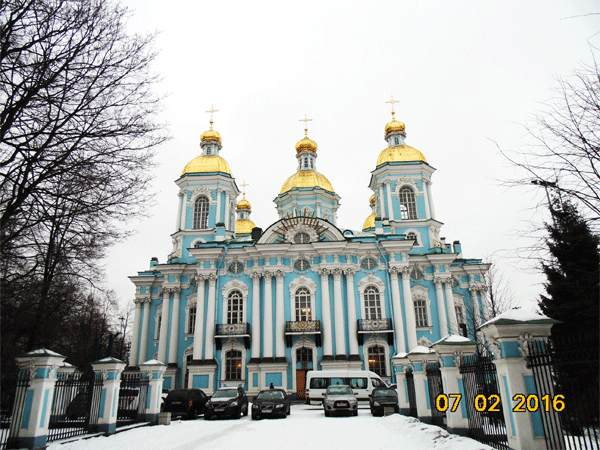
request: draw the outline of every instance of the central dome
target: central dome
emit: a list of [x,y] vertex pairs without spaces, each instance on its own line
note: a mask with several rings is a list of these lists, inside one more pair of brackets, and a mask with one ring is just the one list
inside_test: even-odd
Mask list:
[[311,170],[300,170],[287,179],[282,186],[280,194],[287,192],[294,188],[310,188],[319,187],[333,193],[334,189],[328,179],[323,175],[318,172]]
[[399,146],[394,146],[386,148],[379,155],[377,163],[377,167],[385,163],[392,162],[402,162],[421,161],[427,163],[425,156],[418,150],[407,145],[403,145]]
[[222,172],[231,175],[229,166],[226,160],[217,155],[200,155],[189,162],[182,171],[182,176],[186,174],[195,173]]

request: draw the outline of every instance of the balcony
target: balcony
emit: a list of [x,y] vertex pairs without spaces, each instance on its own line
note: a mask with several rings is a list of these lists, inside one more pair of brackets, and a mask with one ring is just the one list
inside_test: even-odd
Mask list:
[[248,349],[250,348],[250,338],[251,336],[250,331],[251,331],[249,323],[237,323],[235,324],[216,324],[216,329],[215,333],[216,345],[217,349],[220,350],[222,345],[222,341],[227,339],[231,337],[240,337],[244,339],[245,348]]
[[360,319],[356,322],[358,323],[357,329],[359,345],[363,345],[364,335],[367,334],[382,333],[387,334],[388,345],[393,345],[393,336],[392,319]]
[[310,321],[286,321],[285,333],[286,337],[286,346],[291,348],[292,344],[292,337],[295,335],[315,335],[316,342],[315,342],[317,346],[321,346],[321,329],[319,320],[314,320]]

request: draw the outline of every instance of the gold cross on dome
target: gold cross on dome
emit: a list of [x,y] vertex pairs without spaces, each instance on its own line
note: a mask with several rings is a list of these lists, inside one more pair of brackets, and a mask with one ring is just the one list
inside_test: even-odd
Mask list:
[[245,190],[246,186],[250,185],[246,183],[245,180],[244,180],[242,184],[239,185],[243,187],[243,197],[245,200]]
[[306,114],[305,113],[305,118],[303,119],[298,120],[300,121],[304,121],[305,123],[305,137],[307,137],[307,123],[308,121],[312,121],[312,119],[308,119]]
[[205,112],[207,113],[211,113],[211,117],[210,122],[211,128],[210,128],[212,131],[213,121],[213,113],[215,112],[219,112],[218,110],[214,110],[214,107],[215,106],[211,105],[211,110]]
[[399,101],[394,100],[392,94],[390,101],[386,101],[386,103],[390,103],[392,106],[392,117],[394,121],[395,119],[395,114],[394,107],[394,103],[398,103]]

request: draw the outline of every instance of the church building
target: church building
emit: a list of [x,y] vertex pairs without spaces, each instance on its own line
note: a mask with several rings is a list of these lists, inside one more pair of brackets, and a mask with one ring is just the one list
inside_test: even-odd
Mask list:
[[392,107],[392,120],[385,125],[385,149],[373,152],[373,167],[368,184],[373,193],[370,202],[372,214],[366,218],[362,230],[351,230],[336,222],[340,200],[328,178],[317,170],[317,143],[306,135],[294,146],[298,170],[285,180],[274,202],[280,219],[261,230],[251,219],[251,203],[241,193],[226,160],[222,156],[222,136],[213,129],[212,109],[210,128],[200,136],[201,153],[186,165],[176,183],[179,188],[178,207],[172,252],[163,264],[153,257],[149,268],[130,278],[136,287],[134,321],[129,365],[135,366],[153,358],[168,364],[163,388],[195,387],[210,394],[222,386],[243,386],[251,395],[272,384],[304,398],[306,371],[313,369],[353,369],[374,371],[387,381],[396,382],[391,358],[454,333],[473,337],[475,326],[485,321],[488,306],[483,275],[489,266],[478,259],[464,259],[459,241],[449,243],[439,234],[443,224],[436,217],[431,191],[433,168],[421,152],[406,144],[405,124],[396,120]]

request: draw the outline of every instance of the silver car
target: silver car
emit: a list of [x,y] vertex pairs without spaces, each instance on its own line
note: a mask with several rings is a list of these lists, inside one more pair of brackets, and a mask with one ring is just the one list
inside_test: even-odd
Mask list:
[[350,387],[346,385],[333,385],[328,387],[324,395],[323,405],[325,416],[328,417],[335,413],[348,413],[354,416],[358,416],[358,402],[354,393]]

